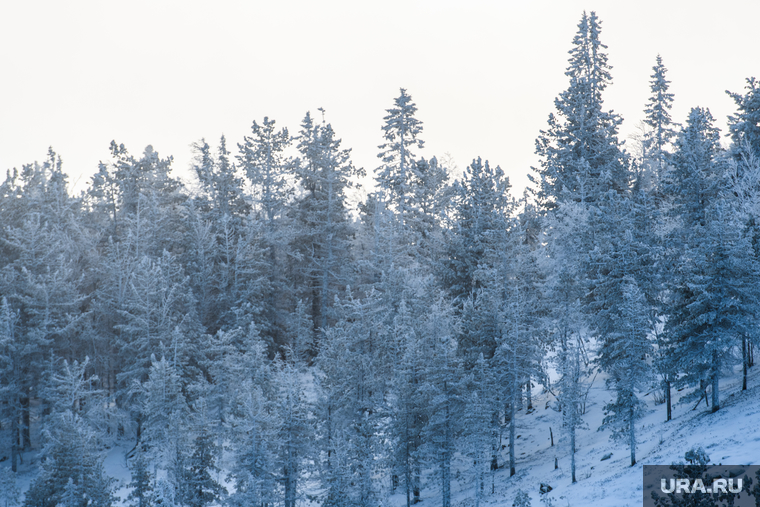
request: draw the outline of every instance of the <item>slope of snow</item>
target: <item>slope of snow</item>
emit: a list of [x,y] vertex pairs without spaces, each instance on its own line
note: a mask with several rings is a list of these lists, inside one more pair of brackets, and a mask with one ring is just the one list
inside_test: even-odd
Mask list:
[[[495,473],[495,492],[491,495],[491,482],[489,477],[481,504],[496,507],[511,507],[518,489],[529,493],[533,507],[545,505],[541,500],[557,507],[637,507],[642,505],[642,487],[643,465],[666,465],[683,461],[685,452],[694,447],[703,447],[713,463],[732,464],[760,464],[760,425],[757,420],[760,409],[760,366],[750,369],[748,390],[742,393],[740,372],[721,380],[721,409],[711,414],[703,402],[693,411],[694,402],[683,404],[676,402],[682,393],[674,392],[673,420],[665,423],[665,405],[655,405],[648,396],[649,413],[637,423],[638,442],[636,466],[630,468],[630,452],[625,442],[610,441],[608,432],[597,431],[604,417],[603,407],[613,396],[605,388],[603,379],[597,378],[590,392],[585,417],[587,428],[578,432],[576,484],[572,484],[570,478],[570,459],[566,442],[557,438],[562,434],[560,414],[547,407],[550,397],[546,392],[534,395],[534,411],[528,415],[522,410],[517,417],[518,434],[522,435],[516,442],[517,474],[510,478],[508,469],[501,469]],[[454,507],[475,505],[473,484],[460,484],[453,503]],[[421,507],[440,505],[440,497],[433,489],[427,488]],[[554,489],[547,495],[539,495],[539,483],[546,483]],[[550,446],[549,426],[554,431],[555,447]],[[554,470],[554,456],[558,458],[559,468]],[[610,453],[612,458],[601,462],[602,457]],[[508,460],[507,450],[503,449],[503,459]]]
[[[648,396],[649,413],[637,423],[638,438],[637,465],[630,467],[630,454],[626,443],[610,441],[608,432],[597,431],[604,416],[602,408],[613,396],[605,387],[603,378],[598,377],[591,388],[584,417],[587,427],[578,432],[577,467],[577,484],[570,484],[570,459],[561,424],[561,415],[552,408],[553,397],[536,387],[533,396],[534,410],[529,414],[523,409],[518,413],[516,446],[517,474],[510,478],[507,467],[486,478],[481,504],[496,507],[511,507],[518,489],[529,493],[533,507],[551,505],[558,507],[639,507],[642,503],[642,465],[669,465],[683,460],[684,453],[691,448],[701,446],[707,451],[713,463],[732,464],[760,464],[760,426],[757,421],[760,413],[760,366],[750,369],[749,390],[740,392],[741,378],[738,371],[721,382],[721,410],[711,414],[703,402],[693,411],[694,402],[683,404],[676,402],[681,393],[674,391],[673,421],[665,423],[665,405],[655,405]],[[106,472],[116,479],[119,488],[116,493],[122,504],[126,497],[130,474],[124,456],[125,448],[118,446],[108,450],[105,461]],[[475,506],[475,491],[472,479],[461,469],[452,485],[454,506],[461,507]],[[37,472],[36,453],[26,453],[17,478],[18,485],[24,492]],[[437,484],[429,478],[418,507],[433,507],[441,504]],[[399,493],[386,499],[389,506],[405,506],[405,498]],[[505,433],[500,465],[508,461],[507,439]],[[553,489],[548,495],[539,495],[539,483],[549,484]],[[549,427],[553,432],[555,445],[551,447]],[[554,458],[558,458],[559,469],[554,469]],[[602,457],[611,453],[611,458],[601,462]]]

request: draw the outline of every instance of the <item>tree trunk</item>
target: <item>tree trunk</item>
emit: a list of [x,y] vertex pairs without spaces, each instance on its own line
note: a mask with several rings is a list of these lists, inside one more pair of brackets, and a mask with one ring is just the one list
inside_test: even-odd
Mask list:
[[413,481],[413,499],[412,504],[416,504],[421,502],[421,488],[420,484],[421,482],[420,478],[421,472],[419,469],[419,464],[416,464],[414,468]]
[[571,462],[571,482],[576,484],[576,472],[575,449],[576,429],[574,424],[570,424],[570,440]]
[[672,416],[672,407],[671,386],[671,382],[669,377],[667,374],[664,382],[665,386],[666,402],[667,405],[666,410],[667,413],[666,418],[666,422],[671,420]]
[[[634,408],[632,404],[629,408],[629,441],[631,456],[631,466],[636,465],[635,450],[636,445],[635,430]],[[633,394],[630,396],[633,398]]]
[[749,366],[750,368],[754,366],[754,345],[750,341],[748,345]]
[[411,474],[411,459],[410,452],[411,438],[409,434],[409,417],[408,414],[406,418],[405,436],[405,456],[404,471],[405,487],[406,503],[407,507],[411,507],[411,491],[412,487]]
[[[510,470],[510,477],[516,474],[515,465],[515,404],[510,402],[510,414],[509,437],[509,448]],[[514,402],[514,393],[512,402]]]
[[444,431],[445,447],[442,454],[441,468],[442,488],[442,507],[450,507],[451,503],[451,489],[450,485],[451,479],[451,462],[450,464],[451,458],[449,450],[450,442],[450,436],[448,430],[448,407],[446,407],[446,417],[447,419]]
[[22,411],[22,415],[23,425],[21,429],[22,435],[22,440],[21,445],[22,449],[27,449],[31,447],[31,425],[30,408],[31,402],[29,396],[21,399]]
[[18,414],[12,409],[11,424],[11,466],[13,473],[17,472],[18,461],[19,445],[18,446],[20,435],[19,436]]
[[527,408],[527,412],[529,412],[533,410],[531,388],[533,387],[529,378],[526,384],[526,392]]
[[748,347],[747,340],[746,336],[742,336],[742,366],[743,370],[742,387],[742,391],[747,390],[747,385],[748,363]]
[[719,378],[720,374],[719,369],[720,364],[718,358],[717,351],[713,351],[713,358],[712,399],[712,412],[716,412],[719,408]]

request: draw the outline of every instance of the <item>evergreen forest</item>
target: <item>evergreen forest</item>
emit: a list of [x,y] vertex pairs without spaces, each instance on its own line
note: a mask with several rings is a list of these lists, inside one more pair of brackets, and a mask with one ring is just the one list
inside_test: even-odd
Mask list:
[[[729,372],[741,370],[744,390],[760,337],[760,82],[748,77],[745,89],[727,92],[737,105],[723,133],[707,108],[693,107],[686,118],[674,118],[665,58],[653,54],[650,98],[642,107],[642,135],[625,143],[618,133],[624,119],[603,105],[612,75],[598,17],[584,12],[570,45],[565,88],[547,108],[548,118],[534,145],[540,163],[530,170],[530,188],[516,196],[502,168],[476,156],[462,172],[441,159],[419,157],[426,133],[410,91],[402,88],[379,121],[377,167],[360,169],[323,114],[307,113],[294,131],[267,117],[255,120],[243,139],[194,142],[191,183],[172,174],[172,159],[150,146],[137,151],[115,141],[83,193],[72,195],[60,156],[51,149],[44,160],[9,170],[0,188],[0,460],[7,507],[106,507],[117,504],[117,486],[103,466],[106,450],[122,448],[132,476],[124,506],[376,506],[391,493],[401,494],[408,507],[434,490],[443,507],[452,506],[452,483],[464,480],[478,506],[497,470],[519,473],[516,413],[534,410],[533,395],[549,393],[552,409],[562,414],[563,455],[572,483],[583,480],[575,465],[576,432],[583,427],[590,385],[602,383],[610,393],[601,430],[616,440],[629,465],[637,464],[637,422],[645,412],[644,396],[657,396],[663,422],[672,418],[674,391],[687,393],[680,399],[714,412],[721,408],[721,381]],[[11,487],[15,473],[30,458],[40,467],[23,498]]]

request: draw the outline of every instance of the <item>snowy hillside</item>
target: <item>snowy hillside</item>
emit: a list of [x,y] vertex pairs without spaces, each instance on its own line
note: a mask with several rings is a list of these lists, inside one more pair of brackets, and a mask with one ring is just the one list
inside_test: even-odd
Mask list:
[[[649,413],[637,425],[640,429],[639,445],[637,449],[638,464],[633,467],[629,466],[629,452],[624,442],[614,442],[609,439],[609,432],[597,431],[603,417],[602,407],[611,397],[602,378],[597,378],[591,390],[584,419],[589,428],[579,432],[578,449],[578,482],[573,485],[568,474],[569,460],[566,443],[557,438],[562,434],[560,414],[545,405],[553,399],[546,393],[533,397],[536,409],[530,415],[521,410],[518,417],[519,438],[516,447],[517,455],[526,457],[518,460],[517,474],[510,479],[508,470],[500,469],[495,476],[495,493],[491,494],[490,479],[481,505],[511,507],[518,489],[528,492],[533,506],[542,506],[538,487],[544,482],[554,489],[546,496],[555,507],[639,507],[642,503],[642,465],[667,465],[683,461],[684,452],[694,447],[704,447],[713,463],[732,464],[758,464],[760,453],[760,425],[757,420],[760,409],[760,368],[752,368],[748,390],[742,393],[740,371],[726,381],[720,391],[724,402],[718,412],[710,413],[703,402],[693,411],[694,403],[675,403],[672,420],[666,423],[664,405],[655,405],[648,396]],[[474,506],[474,490],[472,484],[460,484],[453,505]],[[440,498],[427,489],[421,507],[440,505]],[[549,426],[553,431],[556,446],[550,447]],[[403,505],[403,498],[394,498],[394,505]],[[554,457],[558,458],[559,469],[554,470]],[[603,461],[603,457],[611,453],[611,458]]]
[[[649,412],[639,423],[640,433],[637,466],[629,467],[629,449],[622,443],[612,442],[607,431],[597,431],[603,416],[601,408],[610,398],[602,377],[597,378],[591,390],[584,419],[589,429],[580,430],[578,444],[578,482],[573,485],[568,474],[569,460],[559,414],[550,406],[554,399],[538,387],[534,394],[534,410],[526,415],[524,408],[518,413],[517,474],[510,479],[509,471],[502,468],[494,474],[492,490],[491,476],[487,479],[481,504],[496,507],[511,507],[517,491],[521,489],[528,493],[534,506],[542,506],[539,484],[544,483],[554,488],[545,497],[556,507],[636,507],[642,504],[642,465],[669,465],[675,461],[683,461],[683,455],[689,449],[702,446],[715,464],[757,464],[760,453],[760,429],[757,421],[760,410],[760,368],[751,368],[749,389],[742,393],[740,372],[726,380],[722,392],[724,401],[719,412],[710,413],[702,402],[696,410],[692,410],[694,403],[676,403],[672,422],[664,422],[664,404],[656,405],[650,400],[648,404]],[[117,447],[109,451],[105,462],[107,472],[123,486],[130,481],[130,474],[124,458],[125,448]],[[454,482],[453,506],[475,506],[474,484],[464,480]],[[27,453],[24,468],[18,477],[20,489],[25,490],[36,471],[33,453]],[[419,507],[439,506],[441,501],[436,484],[426,484]],[[401,494],[388,497],[388,505],[401,506],[406,502]],[[127,488],[121,487],[117,492],[121,506],[128,493]],[[553,433],[556,445],[551,446],[549,427]],[[554,469],[554,458],[558,458],[559,469]],[[611,458],[601,461],[609,453]],[[506,448],[501,456],[506,458]]]
[[[661,56],[656,58],[641,137],[631,153],[619,132],[623,119],[604,104],[603,92],[613,82],[598,15],[583,11],[568,58],[567,82],[537,139],[531,190],[518,197],[502,167],[477,156],[462,172],[435,157],[423,158],[423,123],[410,93],[402,87],[383,118],[374,186],[356,203],[352,197],[367,172],[355,166],[332,125],[306,112],[296,134],[266,115],[240,142],[194,143],[193,185],[174,177],[171,158],[148,146],[137,156],[116,141],[83,195],[69,195],[60,157],[51,149],[46,160],[9,172],[0,186],[0,507],[399,507],[510,506],[520,490],[519,506],[632,506],[641,504],[642,466],[677,463],[692,447],[703,447],[718,464],[754,462],[760,309],[760,83],[748,78],[745,93],[730,93],[738,111],[730,119],[727,148],[708,108],[694,107],[681,125],[668,113],[674,100]],[[704,404],[695,406],[694,393],[704,394]]]

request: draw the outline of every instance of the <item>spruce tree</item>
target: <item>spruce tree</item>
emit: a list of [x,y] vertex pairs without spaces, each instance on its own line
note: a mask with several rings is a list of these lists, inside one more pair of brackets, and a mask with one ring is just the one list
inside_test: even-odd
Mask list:
[[554,365],[560,377],[550,388],[556,397],[558,406],[563,416],[563,423],[571,460],[571,481],[576,483],[576,438],[578,429],[585,427],[583,417],[589,367],[585,331],[588,326],[587,315],[582,304],[586,285],[585,273],[583,267],[587,236],[584,235],[584,228],[588,222],[588,207],[581,203],[569,202],[563,204],[555,215],[547,220],[545,243],[541,266],[545,279],[542,289],[548,311],[541,317],[541,332],[546,333],[551,348],[556,351]]
[[745,143],[748,147],[749,151],[756,157],[760,157],[760,83],[753,77],[747,78],[746,91],[744,95],[727,91],[725,92],[735,101],[738,111],[733,115],[729,116],[729,132],[733,143],[736,148],[740,147]]
[[381,166],[377,169],[375,178],[379,188],[383,191],[390,206],[399,216],[402,224],[406,223],[410,211],[412,194],[411,188],[415,173],[417,156],[413,150],[424,147],[424,141],[419,137],[422,131],[422,122],[415,117],[418,108],[405,89],[401,88],[399,97],[394,100],[394,107],[387,110],[387,114],[384,118],[384,124],[382,128],[386,142],[378,147],[382,150],[378,155],[382,162]]
[[294,204],[296,231],[292,239],[293,257],[298,259],[294,270],[299,276],[297,283],[302,288],[298,296],[310,301],[309,310],[313,326],[311,341],[317,344],[318,330],[326,328],[331,319],[332,306],[336,295],[340,294],[351,280],[351,239],[353,235],[347,208],[347,194],[355,185],[354,179],[363,175],[364,171],[354,167],[350,160],[350,150],[341,148],[341,140],[337,139],[331,125],[315,123],[308,112],[302,122],[298,140],[298,148],[301,156],[294,165],[295,175],[304,193]]
[[647,389],[650,385],[651,370],[646,361],[653,356],[653,344],[647,339],[650,326],[645,298],[632,276],[627,274],[619,283],[622,285],[614,311],[618,319],[617,325],[613,331],[605,336],[599,358],[600,366],[610,374],[606,383],[615,391],[615,400],[605,405],[605,418],[601,428],[612,428],[612,438],[628,440],[631,466],[636,464],[635,452],[637,443],[635,426],[638,419],[643,415],[645,403],[638,398],[638,393]]
[[[240,443],[233,450],[233,462],[230,475],[235,485],[235,491],[230,495],[229,502],[233,505],[240,506],[273,504],[281,498],[280,489],[277,483],[277,453],[279,441],[280,422],[276,414],[274,398],[275,393],[274,368],[267,355],[266,345],[253,323],[249,328],[244,341],[246,345],[239,354],[230,354],[225,357],[224,367],[219,370],[229,375],[235,385],[233,405],[229,419],[231,438]],[[215,378],[219,384],[220,377],[218,373]]]
[[389,356],[394,350],[384,322],[386,310],[377,293],[371,293],[364,299],[353,298],[349,291],[340,306],[340,314],[336,324],[326,331],[322,349],[317,359],[317,384],[320,395],[319,411],[326,416],[321,436],[322,475],[326,489],[325,495],[327,504],[367,505],[376,501],[380,493],[376,478],[386,469],[385,448],[387,440],[383,435],[385,401],[392,376],[390,369],[391,361]]
[[238,174],[237,168],[230,158],[231,153],[227,148],[226,138],[222,135],[215,155],[204,139],[193,145],[195,156],[193,167],[198,180],[201,185],[201,193],[196,198],[208,220],[215,225],[220,224],[224,216],[233,221],[233,226],[239,229],[243,217],[250,211],[250,206],[246,201],[246,197],[243,190],[243,180]]
[[24,505],[28,507],[55,507],[59,504],[79,506],[110,507],[115,501],[113,494],[113,480],[106,475],[103,466],[104,457],[99,451],[102,441],[102,434],[98,429],[93,415],[97,414],[98,406],[105,403],[101,392],[93,388],[98,378],[86,376],[88,361],[70,363],[64,361],[62,371],[52,366],[46,379],[43,395],[50,403],[51,415],[46,423],[43,454],[44,458],[39,475],[31,484],[26,496]]
[[610,190],[620,193],[626,192],[630,183],[629,160],[618,139],[618,129],[622,120],[617,114],[603,109],[602,93],[611,82],[610,66],[607,61],[606,47],[600,40],[601,23],[593,11],[588,15],[584,12],[575,35],[566,74],[570,82],[568,88],[555,99],[556,114],[550,114],[547,129],[542,131],[536,142],[536,152],[541,158],[540,168],[534,170],[537,174],[531,177],[539,204],[546,209],[554,209],[560,199],[575,201],[594,202],[600,194]]
[[485,496],[486,476],[490,468],[491,476],[491,493],[494,494],[494,476],[498,468],[498,443],[500,439],[500,430],[496,405],[501,399],[497,369],[480,355],[462,383],[464,408],[461,418],[461,434],[457,444],[460,452],[467,460],[465,469],[471,477],[474,490],[475,505],[479,506]]
[[2,467],[0,470],[0,506],[5,507],[13,507],[20,504],[20,490],[17,484],[16,473],[6,467]]
[[670,154],[668,148],[676,134],[670,114],[674,95],[669,92],[670,81],[665,78],[667,70],[663,63],[660,55],[658,53],[651,77],[650,85],[651,95],[645,108],[646,118],[643,122],[651,129],[647,134],[644,140],[644,158],[651,161],[654,166],[655,181],[659,183],[663,179]]
[[[481,263],[485,262],[488,255],[500,248],[499,241],[503,241],[509,218],[514,208],[509,196],[510,182],[500,167],[491,167],[488,161],[483,162],[479,157],[466,168],[462,179],[454,184],[453,228],[447,235],[448,250],[439,272],[443,285],[460,308],[468,297],[474,296],[484,283],[477,279],[476,273]],[[492,355],[494,351],[485,351],[486,357]]]
[[459,321],[451,304],[441,297],[432,304],[423,328],[423,336],[428,360],[425,365],[425,381],[419,390],[425,398],[429,400],[427,421],[423,429],[423,450],[435,478],[441,489],[442,507],[450,507],[452,498],[451,486],[452,478],[452,464],[456,448],[457,437],[461,434],[463,422],[463,410],[465,409],[464,388],[461,381],[462,369],[461,361],[457,354],[456,336],[458,332]]
[[431,301],[424,299],[412,299],[408,304],[406,299],[402,299],[392,325],[391,335],[395,343],[397,357],[392,370],[393,374],[391,389],[394,395],[388,405],[388,412],[391,416],[388,427],[393,440],[391,459],[394,488],[396,481],[405,494],[407,506],[421,502],[422,486],[422,472],[424,457],[421,447],[423,442],[423,429],[429,418],[428,405],[430,401],[425,394],[425,386],[428,380],[425,374],[429,351],[429,345],[425,339],[424,324],[426,316],[430,309]]
[[133,507],[151,507],[153,503],[153,480],[142,444],[139,443],[131,463],[131,480],[127,487],[132,489],[127,497],[127,502]]
[[149,451],[154,468],[154,477],[160,468],[167,472],[169,480],[174,488],[178,499],[185,499],[185,462],[188,452],[188,437],[187,433],[189,410],[179,371],[180,364],[167,360],[164,356],[159,360],[152,354],[148,378],[144,383],[133,382],[136,399],[142,403],[141,411],[144,419],[142,423],[142,439]]
[[[87,194],[87,200],[94,217],[109,234],[115,238],[122,238],[125,231],[121,231],[122,219],[126,217],[133,217],[138,211],[140,199],[153,198],[164,209],[171,204],[184,200],[183,186],[179,180],[170,176],[172,157],[161,158],[151,145],[147,146],[139,159],[130,154],[125,145],[112,141],[110,147],[112,161],[109,163],[101,162],[97,173],[92,177],[90,187]],[[171,250],[170,244],[176,244],[177,238],[176,234],[182,231],[181,223],[174,222],[173,227],[165,227],[162,234],[157,240],[161,245],[156,245],[158,253],[164,248]],[[156,217],[153,217],[154,225],[158,225]]]
[[708,384],[712,389],[712,412],[720,409],[719,382],[725,368],[729,365],[736,342],[748,334],[755,310],[756,262],[749,238],[745,233],[733,194],[727,192],[726,165],[721,155],[718,130],[713,126],[709,111],[693,108],[676,144],[677,150],[669,182],[674,194],[673,211],[683,224],[673,237],[674,248],[670,252],[671,262],[676,268],[669,278],[669,297],[666,303],[667,317],[665,332],[673,361],[669,363],[672,371],[682,373],[675,384],[700,387],[691,395],[696,398],[703,396]]
[[253,196],[252,217],[258,233],[257,241],[266,252],[263,272],[266,282],[262,288],[262,314],[263,320],[260,324],[262,332],[277,346],[283,345],[283,310],[289,302],[287,295],[282,246],[289,244],[289,229],[282,224],[287,204],[292,194],[292,189],[287,177],[290,161],[284,152],[293,143],[287,129],[276,130],[275,121],[265,117],[262,123],[253,122],[250,136],[245,136],[242,144],[238,143],[239,153],[237,158],[252,187]]
[[283,506],[288,507],[295,507],[297,499],[299,498],[304,466],[312,455],[312,444],[313,435],[312,426],[309,420],[309,405],[306,400],[303,384],[301,378],[304,372],[300,362],[294,359],[292,364],[286,361],[276,365],[275,387],[276,391],[276,414],[280,423],[277,443],[277,464],[280,471],[280,480],[283,486]]
[[204,507],[209,504],[220,500],[226,493],[226,489],[218,483],[212,474],[220,471],[216,466],[216,454],[220,452],[214,441],[214,437],[202,423],[194,442],[192,453],[188,460],[188,467],[185,478],[186,483],[185,487],[186,495],[185,503],[191,507]]
[[188,202],[188,222],[186,242],[189,246],[184,253],[182,261],[191,277],[191,285],[196,298],[199,318],[209,334],[216,333],[220,329],[234,327],[234,308],[238,302],[240,282],[249,278],[238,268],[236,254],[238,243],[243,238],[247,217],[251,207],[244,192],[243,178],[238,175],[238,169],[232,161],[223,135],[215,154],[204,139],[193,145],[195,156],[193,167],[201,187],[194,199]]
[[34,373],[44,371],[46,357],[50,350],[78,358],[91,350],[88,330],[87,299],[84,294],[85,278],[82,271],[92,266],[94,242],[81,223],[81,200],[69,196],[60,158],[51,149],[45,162],[24,165],[20,172],[14,169],[0,188],[0,220],[3,224],[0,235],[0,292],[5,301],[0,319],[3,324],[0,369],[4,383],[2,417],[7,417],[10,445],[11,469],[16,470],[21,451],[32,445],[31,412],[32,400],[40,396],[41,376]]

